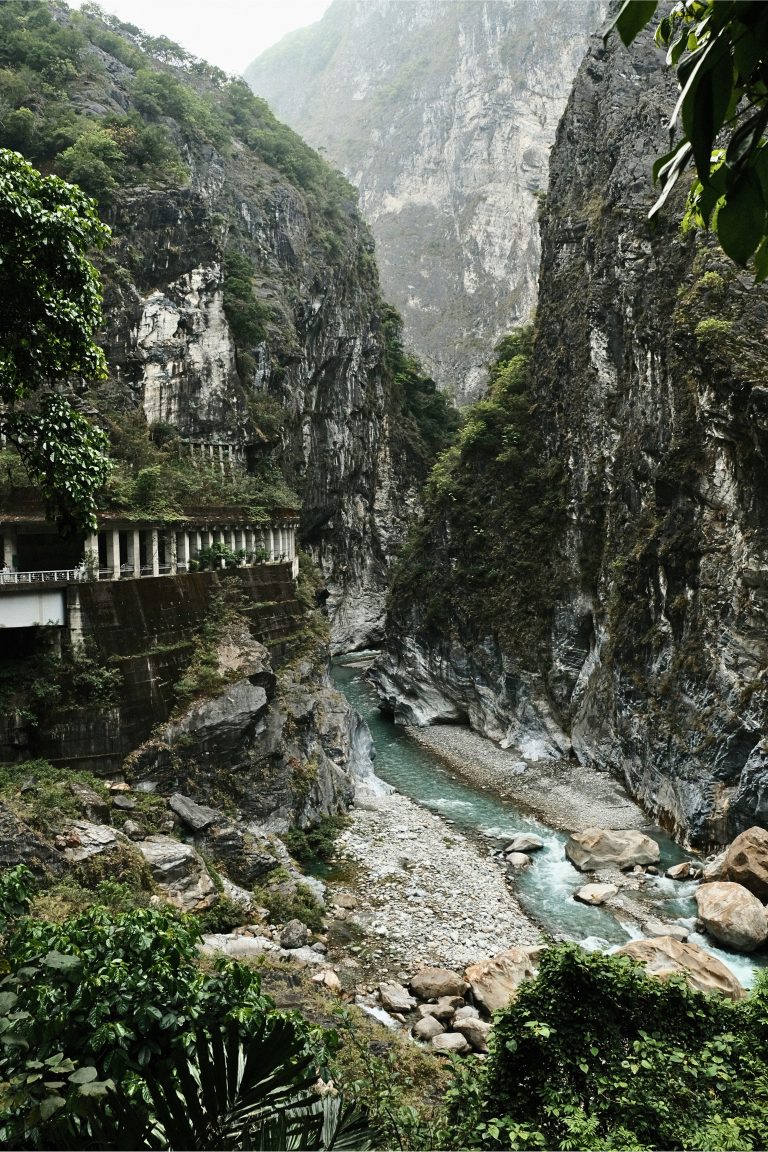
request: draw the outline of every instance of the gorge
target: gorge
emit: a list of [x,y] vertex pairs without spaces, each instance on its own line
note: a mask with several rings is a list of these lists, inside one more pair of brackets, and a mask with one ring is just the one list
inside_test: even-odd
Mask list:
[[[285,1054],[286,1101],[321,1126],[296,1146],[334,1147],[325,1125],[346,1117],[336,1084],[363,1095],[375,1136],[359,1131],[360,1147],[563,1147],[760,1146],[762,1097],[742,1069],[759,1047],[768,920],[766,533],[765,288],[703,232],[680,229],[682,189],[651,222],[653,159],[664,152],[676,87],[648,30],[630,49],[593,35],[605,6],[589,0],[552,11],[537,0],[335,0],[319,25],[291,36],[248,69],[248,81],[345,168],[343,177],[278,119],[245,82],[93,7],[6,0],[0,15],[0,284],[14,286],[6,250],[10,182],[26,163],[84,188],[113,237],[95,259],[103,290],[104,377],[53,383],[107,439],[113,466],[88,529],[60,535],[9,434],[0,445],[0,953],[9,975],[0,1004],[0,1038],[17,1030],[24,1043],[0,1045],[0,1078],[19,1087],[12,1100],[0,1090],[0,1144],[115,1147],[111,1122],[138,1146],[294,1146],[263,1102],[239,1135],[204,1128],[202,1090],[220,1040],[242,1072],[249,1048]],[[608,1116],[627,1071],[612,1063],[605,1004],[621,1005],[620,1048],[650,1062],[640,1108]],[[659,1087],[715,1076],[715,1051],[738,1072],[687,1110],[658,1102]],[[552,1052],[579,1084],[562,1118],[538,1098]],[[150,1007],[134,1013],[134,995],[89,985],[114,965],[137,982],[152,968]],[[37,1088],[35,1052],[64,1071]],[[572,1021],[553,990],[590,1009]],[[657,989],[616,950],[663,976]],[[439,1053],[468,1057],[454,1081]],[[275,1013],[262,990],[312,1023]],[[616,1074],[599,1098],[581,1081]],[[99,1029],[76,1015],[90,995]],[[508,1069],[527,1092],[509,1104]]]

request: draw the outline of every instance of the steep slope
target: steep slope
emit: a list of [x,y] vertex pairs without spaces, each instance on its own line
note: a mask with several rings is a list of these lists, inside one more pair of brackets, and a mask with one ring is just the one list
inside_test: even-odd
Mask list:
[[244,73],[253,90],[268,100],[277,114],[329,157],[360,190],[362,209],[375,234],[384,291],[403,314],[407,342],[425,362],[440,385],[463,403],[481,390],[490,346],[513,325],[529,319],[535,304],[539,248],[536,220],[539,196],[545,192],[548,152],[588,35],[599,25],[605,6],[602,0],[574,0],[562,5],[536,0],[335,0],[319,24],[292,34],[254,61]]
[[157,439],[179,437],[186,452],[219,453],[220,445],[248,464],[274,505],[290,499],[285,482],[300,495],[303,538],[327,576],[335,643],[341,648],[367,643],[379,635],[386,575],[426,453],[410,406],[410,378],[398,382],[388,355],[372,240],[357,211],[355,191],[292,132],[277,122],[241,81],[233,81],[165,39],[148,37],[131,25],[46,4],[25,5],[12,0],[0,8],[0,145],[18,149],[39,165],[78,182],[98,199],[116,239],[105,259],[106,348],[111,377],[89,397],[95,408],[122,428],[123,446],[137,433],[127,416],[142,409]]
[[[466,442],[442,468],[444,486],[474,489],[507,462],[507,491],[491,498],[518,504],[523,525],[510,525],[511,541],[528,548],[527,556],[496,546],[494,571],[487,578],[485,615],[465,591],[470,528],[440,502],[440,486],[398,581],[408,590],[392,613],[390,653],[379,674],[387,705],[409,719],[461,718],[534,756],[571,753],[621,774],[652,815],[699,845],[726,841],[751,823],[768,824],[766,723],[768,648],[764,624],[768,583],[768,416],[765,366],[760,336],[768,320],[768,292],[734,269],[705,237],[680,236],[674,206],[660,226],[648,223],[651,160],[666,149],[665,117],[675,98],[658,53],[647,38],[631,52],[594,42],[580,71],[553,149],[543,248],[537,335],[527,375],[518,361],[514,385],[518,404],[496,428],[482,409],[475,420],[487,436],[489,462],[477,462]],[[539,441],[539,477],[550,466],[549,500],[520,502],[521,485],[533,482],[530,459],[519,476],[515,420],[532,422]],[[437,573],[437,604],[418,591],[430,586],[429,566]],[[448,627],[440,623],[440,611],[464,602]]]

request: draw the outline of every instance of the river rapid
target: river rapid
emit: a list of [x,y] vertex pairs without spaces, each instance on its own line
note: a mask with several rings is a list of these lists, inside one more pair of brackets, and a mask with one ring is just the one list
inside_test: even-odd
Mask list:
[[[694,883],[682,883],[659,876],[627,876],[619,896],[609,906],[591,907],[576,901],[573,894],[588,881],[564,856],[565,830],[600,822],[612,827],[641,827],[661,845],[660,871],[690,856],[647,820],[610,777],[592,781],[576,767],[574,776],[585,775],[585,790],[592,793],[578,800],[583,820],[566,818],[567,797],[554,797],[558,790],[545,776],[534,778],[548,795],[532,796],[524,808],[499,794],[498,775],[485,776],[480,759],[486,758],[486,767],[507,759],[507,773],[525,774],[527,765],[467,729],[424,731],[420,736],[394,724],[379,711],[375,691],[363,678],[365,665],[353,658],[333,666],[334,682],[369,725],[376,752],[375,767],[377,775],[440,822],[423,821],[415,833],[406,834],[411,841],[443,835],[447,826],[475,849],[477,865],[487,869],[494,850],[520,832],[532,832],[545,842],[531,866],[512,879],[512,896],[524,915],[546,938],[575,940],[590,948],[607,951],[643,936],[642,920],[653,916],[667,922],[680,921],[692,930],[695,917]],[[392,837],[404,837],[404,811],[413,825],[413,810],[396,804],[390,810],[364,816],[362,826],[347,839],[348,854],[370,864],[365,849],[366,836],[385,844],[389,819]],[[373,930],[388,934],[380,919],[391,926],[397,919],[397,893],[405,904],[419,899],[419,886],[394,883],[385,866],[371,865],[370,886],[390,898]],[[706,938],[691,931],[690,939],[721,959],[747,988],[754,982],[755,969],[764,963],[762,957],[748,957],[713,947]],[[555,812],[551,825],[538,817],[531,809]],[[530,932],[517,932],[505,945],[532,938]],[[479,923],[484,920],[483,897],[475,906]],[[482,937],[475,942],[485,945],[486,955],[492,942]],[[455,770],[463,762],[471,779]],[[457,953],[454,962],[468,962],[463,953]],[[472,865],[463,860],[464,876]],[[608,800],[594,795],[602,788]],[[571,801],[578,801],[571,782]],[[434,952],[425,962],[441,959]],[[450,948],[442,962],[450,963]]]

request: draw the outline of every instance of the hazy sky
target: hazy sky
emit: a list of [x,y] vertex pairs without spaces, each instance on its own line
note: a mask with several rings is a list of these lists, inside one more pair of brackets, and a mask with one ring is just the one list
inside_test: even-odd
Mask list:
[[[201,57],[231,73],[240,73],[250,61],[288,32],[318,21],[332,0],[99,0],[103,9],[156,35],[164,34],[195,55]],[[69,0],[72,7],[80,7],[79,0]]]

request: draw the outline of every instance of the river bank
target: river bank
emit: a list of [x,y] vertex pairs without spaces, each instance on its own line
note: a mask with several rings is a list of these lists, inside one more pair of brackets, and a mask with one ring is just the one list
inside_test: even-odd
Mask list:
[[523,761],[515,751],[502,748],[491,740],[468,728],[452,725],[434,725],[427,728],[406,728],[408,737],[446,763],[451,769],[476,787],[490,789],[501,798],[510,801],[534,814],[551,827],[569,833],[592,827],[607,827],[621,829],[640,828],[649,825],[649,817],[625,792],[620,782],[606,773],[574,761]]
[[352,809],[350,826],[337,841],[337,858],[354,872],[354,920],[365,929],[367,940],[363,959],[379,972],[401,971],[408,973],[429,964],[458,970],[481,957],[493,955],[513,945],[540,943],[541,933],[523,911],[505,881],[503,867],[445,819],[395,792],[379,801],[375,809]]

